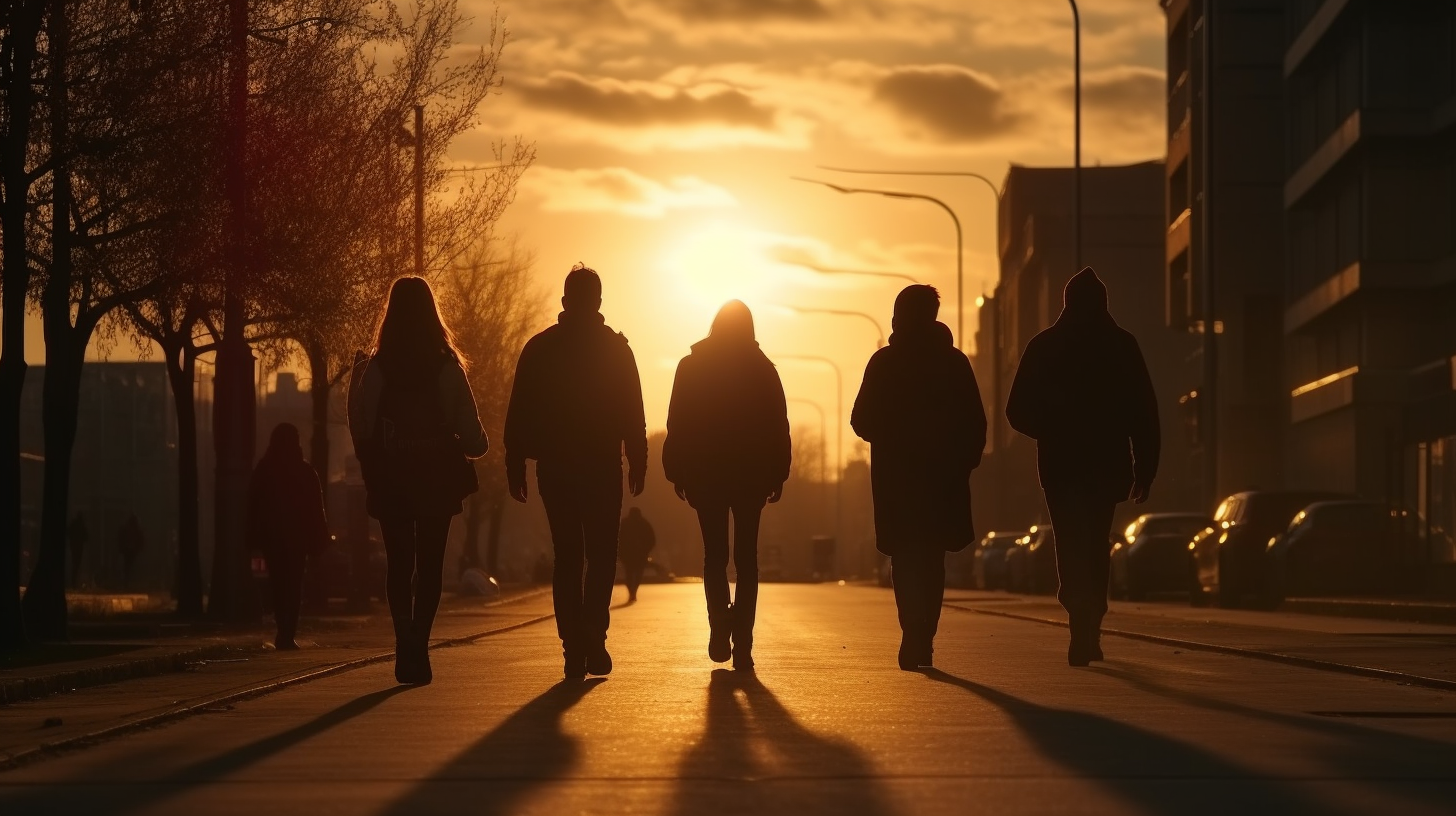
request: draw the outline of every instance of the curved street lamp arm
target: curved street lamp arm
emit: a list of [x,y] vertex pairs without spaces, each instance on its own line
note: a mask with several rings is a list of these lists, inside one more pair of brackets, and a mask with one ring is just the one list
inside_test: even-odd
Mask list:
[[918,279],[908,274],[883,271],[830,268],[812,264],[800,262],[793,264],[819,273],[828,274],[857,275],[884,278],[895,278],[905,280],[912,284],[921,283]]
[[827,166],[819,165],[818,169],[829,171],[860,174],[920,176],[963,177],[975,178],[985,183],[998,200],[1001,196],[1001,192],[993,181],[986,176],[979,173],[968,171],[911,171],[868,169],[858,169]]

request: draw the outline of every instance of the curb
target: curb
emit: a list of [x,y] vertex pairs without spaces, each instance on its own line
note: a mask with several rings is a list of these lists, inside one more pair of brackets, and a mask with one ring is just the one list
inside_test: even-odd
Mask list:
[[1398,601],[1369,601],[1342,599],[1303,598],[1288,598],[1279,606],[1280,611],[1340,617],[1396,621],[1444,625],[1456,625],[1456,604],[1432,604]]
[[[1101,633],[1129,639],[1273,662],[1305,668],[1397,682],[1403,684],[1447,691],[1456,691],[1456,681],[1433,678],[1396,671],[1320,660],[1238,647],[1220,645],[1128,631],[1103,628]],[[1068,624],[1063,621],[992,609],[972,609],[945,604],[946,608],[965,613],[989,615],[1067,628]]]
[[188,664],[218,656],[238,648],[235,644],[215,644],[132,660],[55,673],[38,677],[20,678],[0,682],[0,704],[8,704],[41,698],[86,687],[180,671]]
[[[363,657],[230,693],[207,698],[173,709],[88,733],[39,745],[10,755],[0,756],[0,773],[62,752],[80,748],[130,733],[155,727],[232,704],[267,695],[287,688],[340,674],[392,659],[396,653],[392,651]],[[553,613],[520,622],[463,636],[442,640],[431,645],[431,650],[469,644],[484,638],[534,625],[555,618]]]

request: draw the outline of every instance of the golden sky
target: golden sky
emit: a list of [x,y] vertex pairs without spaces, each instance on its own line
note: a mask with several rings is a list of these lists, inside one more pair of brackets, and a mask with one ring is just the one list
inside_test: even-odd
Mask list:
[[[537,142],[538,157],[505,221],[537,253],[539,277],[554,295],[571,264],[582,260],[603,274],[606,321],[631,339],[641,370],[649,427],[663,426],[675,363],[703,336],[718,305],[735,296],[754,309],[761,344],[768,353],[830,356],[843,369],[845,414],[877,337],[868,320],[796,314],[783,306],[815,306],[869,312],[889,330],[890,304],[903,281],[819,274],[792,262],[906,273],[942,290],[942,321],[955,328],[955,233],[949,217],[931,204],[839,193],[789,179],[795,175],[939,195],[957,211],[965,226],[966,349],[975,326],[973,298],[994,286],[994,212],[991,191],[974,179],[850,176],[817,170],[815,165],[980,172],[1000,183],[1009,164],[1070,165],[1072,140],[1072,42],[1070,10],[1063,0],[517,0],[500,4],[513,39],[504,56],[504,92],[489,102],[478,134],[459,143],[461,162],[486,160],[489,140],[518,133]],[[1140,161],[1161,156],[1164,148],[1164,16],[1155,0],[1083,0],[1084,163]],[[834,422],[834,378],[828,367],[783,360],[779,366],[789,396],[819,401]],[[490,0],[462,0],[481,37],[494,5]],[[794,423],[818,425],[812,407],[794,405]]]

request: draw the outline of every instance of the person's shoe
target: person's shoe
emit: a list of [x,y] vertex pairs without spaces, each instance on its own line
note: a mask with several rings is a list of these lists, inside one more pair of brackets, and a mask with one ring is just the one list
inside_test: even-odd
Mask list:
[[415,663],[414,684],[419,685],[426,685],[431,683],[433,678],[429,655],[429,641],[427,637],[417,639],[415,649]]
[[563,676],[568,680],[583,680],[587,677],[586,656],[574,651],[566,650],[563,652],[564,660]]
[[752,654],[752,644],[751,641],[746,644],[734,643],[732,654],[732,660],[734,671],[753,671],[755,666]]
[[933,667],[933,645],[930,643],[925,643],[920,649],[916,658],[916,664],[917,668],[928,668]]
[[285,640],[279,639],[281,640],[275,640],[275,651],[291,651],[298,650],[300,648],[294,640],[290,639]]
[[711,660],[716,663],[727,662],[733,656],[731,616],[729,612],[725,611],[721,613],[709,615],[710,637],[708,648],[708,653]]
[[900,669],[906,671],[916,671],[919,667],[920,656],[917,649],[913,644],[911,639],[907,637],[902,637],[902,641],[898,655],[898,664]]
[[1105,661],[1103,652],[1100,646],[1100,631],[1093,633],[1088,642],[1087,651],[1087,655],[1090,661]]
[[395,657],[396,655],[395,678],[400,684],[409,685],[425,684],[429,682],[428,674],[429,670],[427,663],[428,658],[422,654],[420,646],[412,635],[397,640]]
[[612,658],[603,643],[588,653],[585,662],[585,669],[588,674],[602,676],[610,674],[613,667]]

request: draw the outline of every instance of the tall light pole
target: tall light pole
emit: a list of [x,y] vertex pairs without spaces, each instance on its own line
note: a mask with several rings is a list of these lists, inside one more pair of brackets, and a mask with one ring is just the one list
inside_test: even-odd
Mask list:
[[964,323],[963,272],[963,232],[960,220],[952,208],[940,199],[924,194],[872,189],[845,187],[820,180],[792,177],[796,180],[822,185],[843,194],[864,193],[879,195],[891,198],[921,200],[936,204],[951,216],[956,232],[957,266],[957,324],[956,337],[957,347],[963,349],[964,345],[963,328]]
[[842,470],[844,466],[842,445],[845,420],[843,406],[843,377],[841,367],[829,357],[814,355],[784,354],[785,355],[770,355],[771,359],[778,360],[815,363],[829,366],[835,373],[836,421],[835,524],[835,534],[837,541],[840,537],[840,525],[842,517]]
[[1081,148],[1082,115],[1081,108],[1081,59],[1080,36],[1080,15],[1076,0],[1068,0],[1073,16],[1074,40],[1074,264],[1073,275],[1082,269],[1082,183]]
[[784,308],[799,314],[819,314],[837,316],[845,316],[861,318],[870,322],[874,327],[877,333],[877,349],[885,346],[885,335],[882,327],[878,320],[868,313],[852,310],[847,310],[831,308],[811,307],[801,307],[790,305],[783,305]]
[[414,110],[414,186],[415,272],[416,276],[423,277],[425,268],[424,261],[424,108],[422,104],[415,104]]

